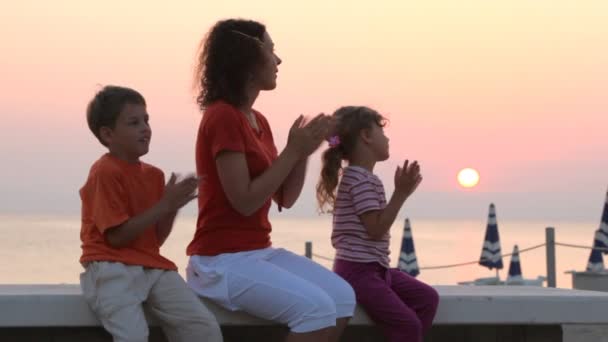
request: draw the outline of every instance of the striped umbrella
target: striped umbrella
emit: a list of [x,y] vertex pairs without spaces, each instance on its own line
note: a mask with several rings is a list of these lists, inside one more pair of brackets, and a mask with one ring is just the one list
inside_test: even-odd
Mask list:
[[414,277],[415,277],[420,273],[415,251],[412,233],[410,223],[408,218],[406,218],[405,221],[400,255],[399,262],[399,269],[405,272]]
[[500,241],[494,203],[492,203],[489,208],[489,212],[482,252],[480,257],[479,264],[489,268],[498,270],[503,268],[503,263],[502,259]]
[[509,267],[508,274],[506,282],[508,283],[517,282],[523,282],[523,278],[521,268],[519,254],[519,250],[517,245],[515,245],[513,251]]
[[[602,253],[600,250],[592,249],[590,254],[589,259],[586,270],[592,272],[598,272],[604,270],[604,265]],[[602,242],[600,239],[604,236],[600,230],[596,230],[595,235],[593,246],[595,248],[601,247]]]
[[599,230],[598,229],[599,235],[597,232],[595,237],[594,248],[597,241],[597,247],[604,248],[603,253],[608,255],[608,192],[607,190],[604,206],[601,220]]

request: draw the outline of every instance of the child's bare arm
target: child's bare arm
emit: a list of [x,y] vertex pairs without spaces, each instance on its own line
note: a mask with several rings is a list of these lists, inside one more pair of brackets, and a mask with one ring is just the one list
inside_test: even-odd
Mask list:
[[140,235],[148,228],[158,222],[163,216],[167,214],[169,210],[168,205],[162,202],[159,202],[154,206],[139,215],[132,217],[128,220],[120,225],[108,229],[105,234],[106,239],[111,246],[115,248],[120,248],[126,246]]
[[382,210],[375,210],[364,213],[359,216],[371,239],[381,239],[383,235],[389,231],[401,207],[408,197],[413,193],[420,183],[422,179],[420,173],[420,169],[417,162],[412,163],[408,168],[408,160],[406,160],[402,168],[398,166],[395,173],[395,189],[386,207]]
[[170,234],[172,230],[175,219],[177,215],[177,210],[172,212],[171,212],[166,215],[160,219],[156,227],[158,240],[160,246],[162,246]]
[[[188,193],[188,200],[176,210],[170,212],[164,216],[160,219],[156,226],[159,243],[162,246],[170,234],[172,230],[175,219],[178,211],[181,207],[189,202],[198,196],[195,193],[197,187],[200,180],[196,177],[194,175],[190,175],[177,184],[184,184]],[[169,190],[168,187],[173,186],[177,186],[175,184],[174,175],[172,175],[173,182],[170,180],[165,191],[166,192]]]
[[400,209],[407,197],[401,193],[394,192],[386,207],[382,210],[375,210],[367,212],[361,215],[360,216],[361,221],[366,229],[368,234],[372,239],[377,240],[381,239],[384,234],[389,231]]
[[[198,184],[198,179],[194,177],[189,177],[177,183],[175,175],[172,174],[171,178],[167,184],[162,198],[157,204],[140,214],[131,218],[122,224],[115,227],[111,228],[106,231],[106,239],[111,246],[116,248],[125,247],[145,231],[149,227],[156,226],[157,233],[163,233],[159,237],[161,244],[165,241],[171,230],[174,218],[178,210],[193,199],[197,197],[195,191]],[[164,222],[162,232],[158,225]]]

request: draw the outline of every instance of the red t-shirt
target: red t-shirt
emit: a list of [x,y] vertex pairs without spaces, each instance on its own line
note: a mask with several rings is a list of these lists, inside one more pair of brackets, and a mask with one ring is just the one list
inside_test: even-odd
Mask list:
[[231,151],[244,153],[248,167],[250,178],[254,179],[263,173],[277,157],[277,152],[269,125],[266,119],[261,113],[254,111],[260,132],[255,131],[241,112],[233,106],[219,100],[206,108],[199,128],[196,145],[196,166],[198,175],[207,177],[200,183],[198,201],[199,211],[195,235],[187,250],[187,255],[214,255],[230,252],[237,252],[265,248],[271,245],[270,239],[271,225],[268,219],[268,214],[272,199],[267,199],[263,206],[250,216],[244,216],[234,209],[228,200],[219,179],[215,159],[221,151]]
[[161,170],[151,165],[141,162],[132,164],[114,157],[109,154],[105,154],[91,166],[87,181],[80,191],[80,196],[82,201],[81,232],[82,250],[81,263],[92,261],[111,261],[154,268],[178,270],[174,263],[160,255],[160,245],[157,237],[155,225],[149,227],[126,247],[114,248],[107,243],[104,233],[107,229],[115,227],[140,214],[154,205],[160,200],[164,190],[164,176]]

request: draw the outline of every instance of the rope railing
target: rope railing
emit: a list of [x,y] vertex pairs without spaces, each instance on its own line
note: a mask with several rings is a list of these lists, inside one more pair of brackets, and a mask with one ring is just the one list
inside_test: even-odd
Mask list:
[[328,261],[333,262],[334,260],[333,258],[327,257],[319,254],[313,253],[312,255],[317,258]]
[[592,247],[580,245],[556,242],[554,243],[558,246],[575,248],[584,249],[594,250],[598,250],[604,252],[608,252],[608,248],[598,247]]
[[[473,261],[465,262],[454,264],[443,265],[437,266],[433,266],[419,267],[420,270],[441,269],[463,266],[475,264],[477,264],[481,261],[486,260],[488,259],[481,258]],[[520,255],[521,254],[538,248],[546,246],[546,243],[542,243],[534,246],[519,250]],[[507,254],[501,254],[500,257],[505,257],[510,256],[514,253],[511,253]]]
[[[418,268],[421,270],[439,269],[446,268],[450,268],[469,265],[476,264],[481,260],[485,259],[477,259],[473,261],[459,263],[455,264],[442,265],[438,266],[428,266]],[[534,246],[522,249],[519,252],[520,254],[536,249],[543,247],[547,244],[543,243]],[[335,259],[316,253],[311,254],[317,258],[327,261],[333,262]],[[513,253],[507,254],[501,254],[500,257],[507,257],[512,255]]]
[[[470,261],[452,264],[431,266],[419,267],[420,270],[427,270],[442,269],[458,267],[471,265],[478,264],[479,262],[487,259],[480,258],[472,261]],[[598,250],[604,252],[608,252],[608,248],[600,247],[591,247],[582,245],[570,244],[566,243],[557,242],[553,243],[557,246],[573,248],[585,249],[592,250]],[[543,247],[547,246],[547,243],[542,243],[529,247],[518,250],[521,255],[522,254]],[[316,253],[311,254],[316,258],[330,262],[334,262],[334,258],[329,257]],[[500,257],[507,257],[513,255],[513,253],[506,254],[501,254]]]

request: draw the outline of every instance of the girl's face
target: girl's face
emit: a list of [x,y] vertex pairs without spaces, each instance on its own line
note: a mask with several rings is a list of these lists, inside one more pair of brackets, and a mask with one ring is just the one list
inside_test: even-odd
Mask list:
[[265,32],[262,41],[261,47],[264,58],[262,63],[256,71],[253,77],[253,81],[260,90],[271,90],[276,88],[276,82],[278,70],[278,65],[280,65],[282,61],[274,52],[274,44],[271,38],[267,32]]
[[389,140],[386,136],[382,127],[374,123],[371,128],[368,132],[369,142],[369,146],[371,150],[376,158],[376,161],[383,161],[388,159],[390,155],[389,152]]

